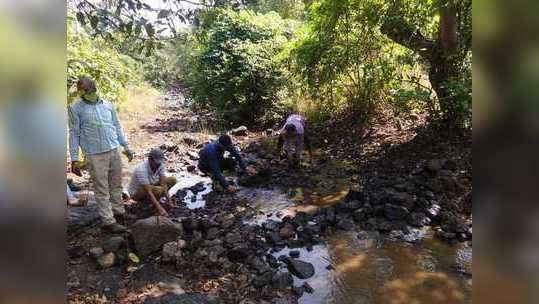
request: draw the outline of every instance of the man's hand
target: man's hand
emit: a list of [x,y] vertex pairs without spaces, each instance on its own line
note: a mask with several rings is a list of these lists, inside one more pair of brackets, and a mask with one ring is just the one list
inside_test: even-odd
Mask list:
[[134,156],[134,152],[131,150],[130,149],[126,149],[124,152],[124,153],[127,157],[129,162],[131,162],[133,160]]
[[231,185],[230,185],[227,187],[227,191],[230,193],[235,193],[237,191],[236,187],[235,187]]
[[81,173],[80,165],[78,161],[72,161],[71,164],[71,172],[76,175],[80,177],[82,176],[82,171]]
[[248,167],[246,168],[246,172],[249,176],[253,176],[257,174],[256,168],[255,170],[253,167]]

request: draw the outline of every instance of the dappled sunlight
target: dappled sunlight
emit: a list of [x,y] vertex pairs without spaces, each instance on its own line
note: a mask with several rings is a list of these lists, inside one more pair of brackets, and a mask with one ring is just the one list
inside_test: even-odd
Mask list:
[[458,289],[458,284],[444,273],[436,272],[428,272],[420,271],[414,273],[410,276],[403,278],[395,279],[387,282],[381,290],[380,295],[381,300],[385,303],[399,304],[419,303],[440,303],[454,303],[463,302],[466,298],[463,292]]
[[336,271],[340,274],[351,272],[360,271],[360,268],[366,258],[366,256],[362,254],[361,255],[357,255],[348,257],[338,262],[340,263],[336,266]]

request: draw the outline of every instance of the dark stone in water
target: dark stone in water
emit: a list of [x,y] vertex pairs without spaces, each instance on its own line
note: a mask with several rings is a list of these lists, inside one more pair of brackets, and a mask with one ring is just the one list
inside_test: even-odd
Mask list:
[[294,286],[292,290],[297,297],[301,297],[305,291],[303,287],[301,286]]
[[289,258],[288,257],[284,259],[284,261],[287,266],[289,271],[296,276],[302,279],[305,279],[309,278],[313,276],[315,271],[314,266],[310,263],[302,261],[297,259]]
[[408,231],[396,230],[390,232],[389,238],[403,241],[411,243],[413,243],[417,242],[421,240],[425,237],[425,233],[422,231],[418,229],[412,228],[413,229],[408,229]]
[[307,293],[312,294],[314,291],[314,289],[306,282],[304,282],[302,286]]
[[290,286],[292,286],[293,282],[293,278],[291,274],[288,272],[277,272],[272,278],[271,282],[273,287],[277,289],[284,289]]
[[351,188],[345,198],[345,201],[353,201],[353,200],[362,202],[365,200],[365,196],[363,192],[357,190],[353,190]]
[[300,251],[296,250],[293,250],[289,252],[290,257],[295,258],[299,258],[300,254]]

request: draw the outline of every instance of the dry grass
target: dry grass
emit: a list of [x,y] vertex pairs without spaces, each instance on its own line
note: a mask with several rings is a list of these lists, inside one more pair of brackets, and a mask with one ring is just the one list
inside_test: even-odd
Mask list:
[[117,106],[118,115],[125,131],[132,131],[138,129],[140,126],[141,122],[156,118],[158,111],[157,107],[158,103],[156,99],[160,98],[160,93],[151,87],[144,86],[140,87],[129,89],[128,94],[127,101]]

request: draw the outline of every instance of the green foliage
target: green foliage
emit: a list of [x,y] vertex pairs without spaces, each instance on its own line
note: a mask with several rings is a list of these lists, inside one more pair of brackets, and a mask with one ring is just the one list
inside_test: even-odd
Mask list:
[[139,85],[142,80],[141,75],[141,64],[128,56],[120,53],[101,38],[96,37],[92,38],[86,32],[83,27],[76,27],[74,22],[68,20],[67,51],[67,72],[68,82],[69,102],[73,101],[76,97],[73,87],[79,76],[87,75],[96,80],[99,94],[109,101],[121,103],[125,101],[129,87]]
[[201,26],[197,33],[197,38],[200,44],[200,48],[194,59],[191,73],[188,80],[192,97],[196,103],[214,108],[227,120],[236,122],[243,121],[253,122],[273,115],[268,115],[268,110],[275,108],[280,99],[285,82],[285,72],[277,56],[287,42],[285,21],[275,13],[260,15],[247,10],[237,12],[229,9],[215,9],[208,12],[203,16]]

